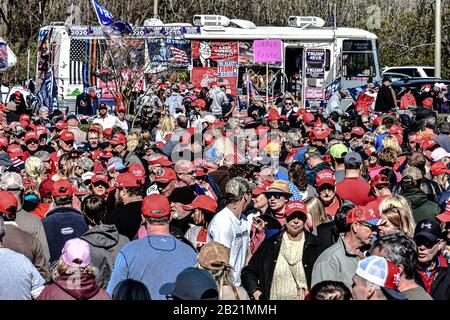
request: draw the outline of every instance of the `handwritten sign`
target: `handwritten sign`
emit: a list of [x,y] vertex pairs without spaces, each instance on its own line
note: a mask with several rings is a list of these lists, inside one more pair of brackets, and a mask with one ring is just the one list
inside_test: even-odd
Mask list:
[[254,62],[258,63],[271,62],[282,62],[282,42],[278,39],[273,40],[255,40],[253,44],[254,54]]

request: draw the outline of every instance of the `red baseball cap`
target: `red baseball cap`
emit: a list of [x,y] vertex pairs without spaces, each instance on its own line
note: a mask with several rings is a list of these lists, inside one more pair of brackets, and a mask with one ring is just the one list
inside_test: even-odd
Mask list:
[[254,196],[258,196],[266,191],[268,187],[272,184],[272,181],[267,180],[263,180],[258,186],[252,190],[252,195]]
[[22,120],[19,121],[19,122],[22,127],[26,129],[27,128],[29,127],[29,122]]
[[291,215],[295,213],[295,212],[304,214],[304,215],[306,219],[307,213],[307,209],[306,205],[302,202],[297,200],[289,202],[286,205],[285,214],[286,218],[290,217]]
[[303,115],[303,121],[306,123],[310,123],[314,121],[315,119],[314,115],[311,113],[308,112]]
[[103,135],[106,137],[108,137],[112,135],[112,129],[110,128],[106,128],[108,129],[103,130]]
[[108,177],[104,174],[100,173],[96,173],[91,179],[91,183],[94,184],[99,183],[97,182],[102,182],[109,186],[109,182]]
[[334,173],[333,171],[328,169],[324,169],[324,170],[319,171],[316,176],[316,183],[317,187],[319,187],[325,184],[332,185],[330,186],[335,186],[335,182]]
[[128,172],[124,173],[122,173],[117,176],[115,183],[114,188],[134,188],[141,187],[143,183],[143,182],[140,178],[133,174]]
[[360,207],[360,206],[350,210],[347,215],[346,222],[348,224],[350,224],[354,222],[366,222],[373,225],[378,225],[380,221],[380,217],[378,213],[372,208],[364,207]]
[[382,123],[383,119],[382,117],[376,117],[373,121],[373,125],[378,126]]
[[24,153],[22,149],[19,145],[15,144],[11,144],[7,149],[7,153],[9,154],[11,158],[16,158],[22,156],[23,158]]
[[450,200],[448,200],[446,204],[445,211],[440,214],[436,216],[436,220],[437,219],[442,222],[450,222]]
[[42,125],[38,125],[37,127],[36,125],[36,132],[39,137],[43,134],[47,134],[47,129],[46,127]]
[[145,169],[141,164],[133,164],[128,168],[128,172],[133,174],[137,177],[142,179],[144,178],[146,174]]
[[89,127],[88,131],[93,131],[99,133],[100,133],[100,128],[97,126],[93,125]]
[[431,167],[431,174],[434,176],[436,176],[444,173],[449,174],[450,172],[450,171],[444,163],[439,161],[439,162],[434,163]]
[[62,121],[58,121],[56,125],[56,129],[61,130],[67,129],[68,127],[67,123]]
[[20,114],[20,117],[19,121],[25,121],[29,123],[31,120],[31,119],[30,115],[26,114],[22,114],[21,116]]
[[318,129],[314,129],[310,131],[310,139],[313,140],[325,140],[328,136],[331,133],[327,130]]
[[98,153],[99,158],[107,159],[111,159],[113,156],[112,152],[103,150],[101,150],[99,154]]
[[120,106],[116,108],[116,111],[119,112],[125,112],[126,114],[126,107],[124,106]]
[[72,195],[73,194],[73,190],[72,185],[69,180],[63,179],[54,182],[52,188],[52,196],[55,197]]
[[204,109],[206,107],[206,103],[204,99],[197,99],[197,100],[192,102],[191,105],[191,106],[196,107],[196,106],[202,109]]
[[113,145],[118,145],[122,144],[126,145],[127,144],[127,140],[126,136],[120,133],[115,133],[110,142],[112,146]]
[[272,108],[271,107],[268,111],[268,121],[275,121],[280,119],[280,116],[277,110],[278,109]]
[[1,136],[0,137],[0,146],[4,147],[4,148],[8,147],[9,143],[9,141],[7,137]]
[[153,160],[149,160],[148,163],[151,165],[159,165],[163,167],[171,167],[173,164],[173,162],[169,160],[165,157],[160,157],[158,158]]
[[170,215],[171,213],[170,207],[170,203],[167,197],[163,195],[157,194],[152,194],[152,195],[145,197],[142,204],[141,211],[141,215],[149,217],[158,218]]
[[7,191],[0,191],[0,199],[2,199],[2,201],[0,201],[0,213],[7,214],[5,215],[11,214],[16,212],[18,206],[18,202],[15,196],[11,193]]
[[433,140],[429,140],[425,141],[422,145],[422,147],[421,145],[423,151],[430,149],[431,149],[436,146],[438,146],[438,144]]
[[168,183],[171,181],[177,180],[177,176],[175,171],[171,168],[160,168],[156,173],[154,180],[156,182]]
[[74,134],[71,132],[67,130],[66,130],[62,132],[61,132],[60,136],[61,140],[66,141],[64,142],[73,141],[75,140]]
[[39,141],[39,137],[35,132],[31,131],[25,134],[25,142],[29,141],[30,140],[35,140]]
[[380,185],[390,185],[390,181],[389,180],[385,175],[381,174],[377,174],[371,179],[370,183],[371,187],[377,186]]
[[359,136],[363,136],[365,133],[364,129],[360,127],[353,127],[351,131],[351,133],[356,135]]
[[403,128],[397,125],[392,125],[392,126],[388,131],[389,134],[398,135],[404,134],[403,133]]
[[36,185],[35,181],[31,178],[27,177],[23,179],[23,186],[26,187],[35,187]]
[[54,181],[50,179],[45,179],[47,180],[42,181],[40,185],[39,186],[39,193],[42,199],[43,198],[49,198],[52,196],[52,192]]
[[205,195],[198,195],[191,204],[182,206],[183,209],[189,211],[193,210],[197,208],[202,209],[204,209],[210,212],[215,213],[217,209],[218,206],[216,200],[215,200],[209,196]]

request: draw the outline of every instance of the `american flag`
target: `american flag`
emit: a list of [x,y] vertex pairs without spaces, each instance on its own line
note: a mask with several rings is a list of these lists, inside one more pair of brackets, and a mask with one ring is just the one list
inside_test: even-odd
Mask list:
[[175,46],[171,46],[170,49],[172,53],[171,62],[178,63],[188,63],[190,59],[189,58],[187,54],[184,50],[180,49]]
[[85,49],[84,40],[75,39],[71,39],[70,50],[70,84],[83,84],[83,65]]

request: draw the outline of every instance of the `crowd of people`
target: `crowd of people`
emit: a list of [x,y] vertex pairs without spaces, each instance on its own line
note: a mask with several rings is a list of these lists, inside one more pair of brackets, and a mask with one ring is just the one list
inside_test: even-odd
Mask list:
[[[246,109],[217,84],[199,90],[190,84],[156,83],[149,94],[141,97],[140,128],[133,128],[123,105],[114,109],[103,103],[97,104],[97,116],[92,119],[42,107],[34,114],[15,114],[14,100],[0,108],[0,299],[75,300],[383,300],[450,300],[450,122],[436,112],[435,96],[422,89],[414,99],[415,105],[398,109],[384,103],[392,98],[382,86],[383,100],[375,100],[378,107],[342,109],[336,101],[328,112],[315,112],[302,108],[289,93],[282,94],[269,106],[254,98]],[[389,89],[389,80],[382,84]]]

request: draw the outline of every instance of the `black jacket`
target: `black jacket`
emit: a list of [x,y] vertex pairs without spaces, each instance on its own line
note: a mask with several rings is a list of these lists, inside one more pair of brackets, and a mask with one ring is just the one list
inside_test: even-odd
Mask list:
[[334,221],[329,221],[331,222],[324,223],[317,226],[317,237],[322,241],[322,245],[324,250],[336,243],[339,237],[339,232]]
[[[250,260],[248,265],[244,267],[241,273],[241,278],[242,284],[250,296],[257,290],[263,291],[260,299],[267,300],[270,298],[270,293],[275,267],[280,251],[282,238],[285,231],[285,227],[279,232],[272,237],[263,241],[263,242]],[[305,244],[303,250],[303,265],[305,272],[308,288],[310,287],[313,267],[316,260],[323,250],[322,249],[321,241],[315,236],[305,230],[304,232],[305,240]]]
[[[430,293],[431,297],[435,300],[450,300],[450,267],[441,267],[436,275],[432,284]],[[420,275],[418,271],[416,271],[415,278],[416,283],[420,285],[421,287],[425,288],[425,286]]]
[[384,85],[382,85],[378,92],[375,104],[375,111],[377,112],[381,112],[386,113],[390,111],[397,106],[396,105],[396,104],[393,97],[392,92],[390,88]]
[[[433,202],[438,203],[440,195],[445,191],[439,184],[432,180],[425,178],[423,178],[421,184],[421,188],[427,196],[429,200]],[[397,194],[401,194],[402,192],[402,188],[400,183],[394,187],[393,192],[393,193]]]

